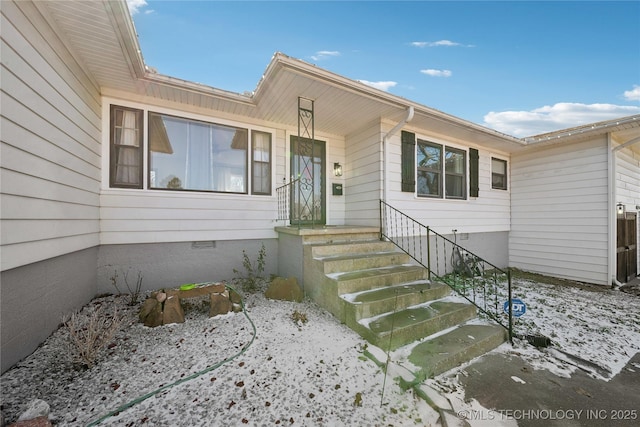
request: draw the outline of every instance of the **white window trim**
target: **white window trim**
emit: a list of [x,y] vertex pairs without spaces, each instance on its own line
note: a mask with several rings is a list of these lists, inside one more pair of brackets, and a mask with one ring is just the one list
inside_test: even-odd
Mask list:
[[[275,198],[276,181],[276,129],[248,122],[235,121],[216,116],[208,116],[181,110],[174,109],[156,105],[137,102],[118,98],[102,97],[102,111],[101,184],[101,192],[144,192],[145,196],[151,194],[160,193],[160,195],[177,194],[184,194],[190,197],[210,197],[215,196],[248,198]],[[227,126],[247,128],[249,135],[249,149],[251,145],[251,134],[254,130],[271,134],[272,145],[270,155],[272,160],[271,175],[271,195],[252,194],[251,181],[251,150],[247,150],[247,194],[216,192],[174,190],[153,190],[149,188],[148,116],[149,112],[171,115],[189,120],[194,120]],[[135,189],[110,187],[110,112],[111,104],[129,108],[143,110],[143,184],[142,189]]]
[[[414,199],[419,200],[442,202],[452,202],[456,203],[463,202],[467,202],[475,198],[470,197],[470,169],[469,148],[477,148],[480,152],[480,148],[453,143],[437,138],[415,133],[415,148],[414,157],[416,161],[414,173],[416,182],[414,194]],[[433,196],[422,196],[418,194],[417,177],[417,147],[420,140],[436,144],[441,145],[443,158],[442,175],[443,180],[442,191],[443,193],[441,197]],[[444,181],[446,172],[445,173],[444,157],[447,147],[460,150],[465,152],[465,161],[466,165],[465,178],[465,198],[447,198],[445,194],[446,190]]]
[[[510,159],[503,156],[493,154],[489,152],[489,188],[491,191],[504,192],[510,192],[511,187],[510,182]],[[505,176],[506,184],[506,189],[493,188],[493,159],[504,161],[506,164]]]

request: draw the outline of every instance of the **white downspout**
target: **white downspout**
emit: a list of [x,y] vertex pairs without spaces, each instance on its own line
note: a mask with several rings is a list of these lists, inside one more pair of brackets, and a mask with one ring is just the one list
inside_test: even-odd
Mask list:
[[609,221],[608,228],[608,244],[609,248],[608,271],[612,287],[619,287],[621,284],[617,281],[615,265],[616,265],[616,239],[617,235],[616,216],[615,206],[617,193],[616,188],[616,167],[615,152],[617,151],[612,145],[611,133],[607,133],[608,157],[608,170],[610,171],[608,187],[609,185],[608,210],[607,208]]
[[382,172],[383,191],[382,198],[385,201],[387,201],[388,175],[388,145],[388,140],[404,126],[412,120],[414,115],[414,106],[409,106],[407,110],[407,115],[404,120],[403,120],[397,124],[383,137],[382,142],[383,159]]

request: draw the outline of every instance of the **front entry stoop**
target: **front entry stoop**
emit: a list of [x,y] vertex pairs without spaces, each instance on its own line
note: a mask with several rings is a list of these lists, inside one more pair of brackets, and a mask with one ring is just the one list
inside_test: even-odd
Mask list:
[[[416,378],[435,376],[487,352],[506,341],[506,331],[500,326],[473,324],[478,323],[476,307],[459,297],[452,295],[452,291],[447,285],[427,280],[427,270],[413,263],[408,255],[398,251],[392,242],[379,240],[378,230],[371,227],[328,227],[317,229],[280,228],[276,229],[280,235],[279,257],[290,260],[301,253],[303,265],[300,278],[305,294],[384,353],[407,347],[408,361],[415,370]],[[293,240],[297,234],[299,240]]]

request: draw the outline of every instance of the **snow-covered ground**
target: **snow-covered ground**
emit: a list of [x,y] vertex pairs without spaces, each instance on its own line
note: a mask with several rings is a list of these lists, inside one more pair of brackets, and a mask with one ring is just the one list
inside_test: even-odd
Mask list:
[[[62,327],[31,355],[1,376],[2,408],[7,422],[15,421],[30,400],[41,399],[50,405],[49,417],[55,425],[86,425],[100,421],[100,425],[233,426],[239,425],[384,426],[439,425],[439,413],[412,392],[402,392],[390,374],[387,378],[380,368],[364,355],[366,348],[373,350],[359,336],[314,304],[268,300],[258,293],[245,298],[246,312],[208,318],[206,304],[194,304],[186,313],[186,323],[150,328],[136,322],[137,307],[129,307],[124,296],[112,296],[92,301],[84,310],[90,311],[101,305],[110,309],[116,307],[129,318],[127,326],[114,339],[97,365],[88,370],[75,370],[68,360],[67,331]],[[592,375],[605,381],[617,373],[640,348],[640,297],[599,287],[552,285],[519,279],[514,282],[517,296],[527,303],[527,313],[517,321],[519,330],[549,336],[559,351],[539,350],[519,340],[514,347],[506,343],[494,351],[520,355],[538,369],[547,369],[559,375],[571,375],[577,364],[592,370]],[[466,400],[453,370],[425,383],[440,394],[431,400],[450,401],[458,411],[465,406],[478,410],[477,402]],[[301,314],[306,316],[307,322],[295,321]]]

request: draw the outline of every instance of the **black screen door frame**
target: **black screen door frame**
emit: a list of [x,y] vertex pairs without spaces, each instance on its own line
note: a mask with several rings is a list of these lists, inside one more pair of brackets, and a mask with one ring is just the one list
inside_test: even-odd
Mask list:
[[326,225],[326,142],[297,136],[291,136],[291,153],[290,160],[291,180],[296,183],[291,187],[290,204],[291,225],[305,226]]

